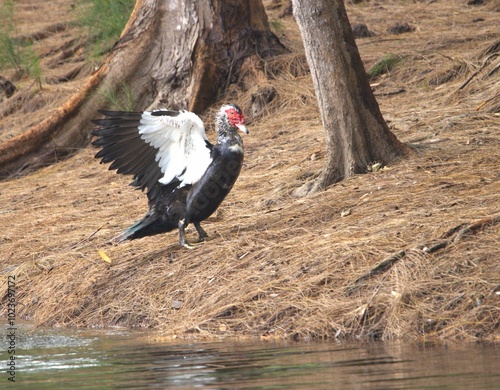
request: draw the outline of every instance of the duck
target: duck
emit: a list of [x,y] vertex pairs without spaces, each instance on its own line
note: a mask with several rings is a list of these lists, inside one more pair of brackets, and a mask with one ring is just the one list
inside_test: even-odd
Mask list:
[[[213,144],[207,139],[204,123],[198,115],[190,111],[162,109],[138,112],[98,110],[105,117],[91,121],[98,127],[91,134],[97,138],[91,144],[100,149],[94,157],[104,164],[111,163],[108,170],[116,170],[117,174],[132,175],[133,179],[130,185],[147,193],[149,209],[143,217],[112,240],[116,243],[169,232],[178,228],[180,245],[191,249],[210,238],[200,224],[215,212],[231,190],[239,175],[243,164],[244,154],[243,141],[239,133],[249,134],[242,110],[235,104],[224,104],[215,114],[215,126],[218,140]],[[185,229],[189,224],[193,224],[198,234],[198,240],[194,242],[187,242]]]

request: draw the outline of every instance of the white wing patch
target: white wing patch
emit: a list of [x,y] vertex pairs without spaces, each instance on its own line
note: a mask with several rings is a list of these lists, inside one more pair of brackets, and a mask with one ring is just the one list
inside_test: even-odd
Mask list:
[[177,116],[169,116],[165,115],[155,116],[148,112],[144,112],[140,121],[139,132],[143,140],[158,150],[156,160],[163,174],[159,182],[166,185],[176,178],[181,181],[179,187],[197,182],[205,172],[212,160],[205,141],[207,140],[203,123],[196,114],[182,110]]

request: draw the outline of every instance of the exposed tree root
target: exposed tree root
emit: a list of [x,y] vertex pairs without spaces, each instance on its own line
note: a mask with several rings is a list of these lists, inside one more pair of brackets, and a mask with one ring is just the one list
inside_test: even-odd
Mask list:
[[[207,2],[197,2],[191,7],[170,7],[164,2],[142,0],[137,2],[130,18],[119,40],[109,54],[105,61],[80,90],[63,105],[47,114],[45,119],[21,134],[0,143],[0,179],[8,179],[44,165],[50,164],[86,145],[90,138],[91,120],[96,116],[97,110],[113,104],[105,98],[112,93],[121,94],[124,87],[134,92],[128,105],[147,108],[168,107],[172,109],[187,109],[200,113],[209,107],[218,95],[225,91],[230,83],[240,82],[239,74],[244,60],[253,57],[264,58],[289,52],[270,29],[264,6],[249,6],[247,2],[239,0],[237,5],[219,1],[209,6]],[[66,82],[79,75],[83,65],[77,65],[59,78],[47,80],[52,83]],[[46,33],[55,33],[67,25],[62,24],[49,27]],[[47,34],[35,33],[24,39],[41,39]],[[57,61],[62,61],[76,49],[72,47],[69,52],[63,52]],[[239,22],[229,26],[224,23],[238,18]],[[193,21],[179,25],[177,20]],[[18,108],[14,106],[7,113]]]
[[68,23],[57,23],[50,25],[43,29],[43,30],[28,34],[29,35],[24,35],[18,38],[21,43],[27,43],[42,40],[47,38],[57,33],[65,31],[68,27]]
[[86,65],[87,64],[84,63],[77,65],[72,68],[64,74],[58,77],[51,78],[46,80],[47,84],[57,84],[67,82],[72,80],[76,78]]

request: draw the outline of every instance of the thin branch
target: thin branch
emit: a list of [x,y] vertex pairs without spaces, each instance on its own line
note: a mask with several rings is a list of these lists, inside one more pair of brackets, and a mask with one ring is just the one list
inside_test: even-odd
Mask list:
[[491,54],[485,59],[480,67],[457,89],[454,93],[465,88],[489,63],[491,58],[496,56],[498,54],[494,53],[492,54]]
[[69,250],[74,249],[84,243],[87,242],[97,233],[105,226],[103,225],[102,225],[99,227],[87,237],[70,246],[67,248],[65,248],[65,250]]
[[468,234],[473,233],[484,227],[500,223],[500,215],[490,217],[466,224],[461,224],[447,231],[442,237],[445,239],[429,244],[424,244],[408,249],[402,250],[392,255],[380,262],[366,273],[361,276],[350,286],[345,291],[346,295],[350,295],[360,289],[361,287],[360,283],[375,276],[389,271],[392,267],[395,264],[406,256],[408,252],[416,250],[428,254],[436,252],[447,247],[451,244],[456,244]]

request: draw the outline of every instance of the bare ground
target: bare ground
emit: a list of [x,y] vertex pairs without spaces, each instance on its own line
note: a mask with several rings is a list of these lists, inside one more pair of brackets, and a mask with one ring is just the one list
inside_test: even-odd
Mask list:
[[[500,35],[498,2],[488,1],[484,6],[467,6],[465,1],[385,1],[347,5],[351,23],[365,23],[375,36],[356,40],[367,69],[390,52],[403,58],[391,71],[371,81],[382,111],[397,137],[414,148],[414,154],[378,171],[352,177],[323,192],[301,199],[291,197],[293,190],[318,173],[324,162],[323,134],[311,82],[307,74],[298,32],[292,17],[278,18],[284,7],[267,2],[271,20],[282,41],[295,51],[265,64],[269,79],[247,90],[232,89],[226,98],[246,108],[259,88],[274,87],[278,95],[249,126],[251,134],[245,138],[246,160],[240,179],[215,216],[203,225],[214,239],[192,251],[179,247],[175,232],[113,246],[108,241],[147,211],[145,195],[127,186],[129,179],[110,172],[93,158],[96,150],[90,147],[78,151],[73,157],[31,174],[0,183],[0,270],[5,293],[8,274],[17,277],[17,314],[41,325],[87,327],[129,326],[160,329],[166,337],[222,338],[237,337],[288,338],[428,338],[499,339],[500,303],[500,125]],[[89,72],[82,71],[69,81],[49,82],[67,73],[76,63],[84,69],[78,30],[70,27],[35,42],[35,49],[48,53],[43,59],[45,82],[40,92],[29,78],[15,81],[24,99],[6,114],[0,115],[0,141],[28,129],[70,96],[83,83]],[[16,2],[25,23],[20,34],[44,30],[32,8],[46,3],[25,0]],[[60,0],[52,24],[71,20],[70,2]],[[410,24],[416,30],[396,36],[386,29],[397,22]],[[76,47],[74,53],[56,63],[63,47]],[[16,99],[16,94],[0,104],[0,114]],[[5,297],[0,310],[6,318]],[[99,251],[109,256],[110,262],[104,261]],[[209,112],[204,119],[211,121],[214,112]]]

